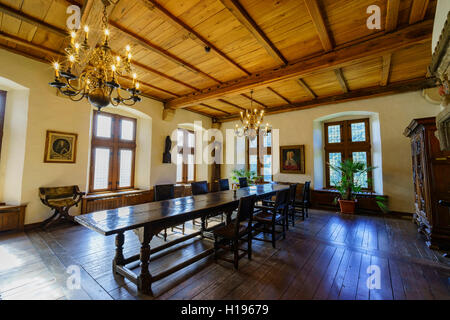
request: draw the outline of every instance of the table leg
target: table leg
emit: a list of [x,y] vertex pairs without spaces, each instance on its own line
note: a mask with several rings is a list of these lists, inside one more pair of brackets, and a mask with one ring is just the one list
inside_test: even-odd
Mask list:
[[150,242],[153,236],[149,227],[145,226],[144,229],[143,239],[141,244],[140,255],[141,270],[140,274],[137,278],[137,283],[138,289],[141,293],[146,294],[151,294],[151,289],[152,277],[149,271],[150,251]]
[[204,238],[204,233],[207,227],[206,222],[206,218],[202,217],[201,218],[201,237]]
[[113,260],[113,273],[117,274],[116,267],[116,266],[123,265],[124,260],[123,251],[124,239],[125,241],[124,233],[119,233],[116,235],[115,242],[116,248],[115,252],[115,256]]

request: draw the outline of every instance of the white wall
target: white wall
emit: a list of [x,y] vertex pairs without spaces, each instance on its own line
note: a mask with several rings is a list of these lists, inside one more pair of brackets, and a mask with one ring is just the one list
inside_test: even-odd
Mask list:
[[434,22],[432,40],[432,51],[433,53],[435,49],[440,37],[443,28],[447,19],[448,12],[450,11],[450,1],[448,0],[438,0],[437,4],[435,17]]
[[[310,109],[266,116],[264,121],[268,121],[274,129],[279,129],[279,146],[305,144],[306,173],[302,175],[290,174],[276,174],[273,179],[277,181],[298,182],[312,181],[312,184],[322,186],[323,180],[317,183],[314,176],[314,136],[321,135],[322,130],[314,132],[314,120],[320,119],[332,114],[363,111],[378,114],[379,119],[382,161],[382,177],[383,193],[390,197],[391,211],[414,212],[414,203],[410,143],[409,139],[403,136],[403,131],[412,119],[433,116],[439,112],[439,106],[431,104],[424,99],[419,92],[412,92],[338,104],[323,106]],[[235,166],[225,164],[222,168],[222,177],[230,176],[230,172]],[[237,122],[227,122],[222,125],[222,130],[233,129]],[[275,165],[279,163],[279,152],[275,146],[273,152]]]
[[[86,190],[88,174],[92,109],[88,103],[84,101],[75,103],[66,98],[56,96],[55,90],[47,84],[53,80],[53,72],[50,66],[0,49],[0,77],[11,81],[29,91],[28,101],[15,99],[11,89],[7,96],[7,104],[5,128],[6,137],[10,132],[11,144],[16,144],[17,154],[9,152],[8,142],[2,153],[0,163],[0,201],[7,200],[16,203],[28,203],[25,221],[26,224],[42,221],[50,215],[49,209],[39,202],[38,187],[45,186],[79,185],[81,190]],[[136,185],[145,188],[164,182],[175,183],[176,165],[162,163],[162,156],[164,149],[165,137],[178,127],[178,123],[191,123],[200,119],[206,129],[211,128],[211,119],[185,110],[177,110],[173,121],[162,121],[163,103],[145,97],[142,102],[130,109],[116,110],[110,107],[104,110],[127,114],[138,118],[137,154]],[[53,130],[78,133],[77,159],[75,164],[43,163],[46,130]],[[201,165],[197,171],[197,179],[210,180],[206,166]],[[17,128],[22,128],[22,136],[16,134]],[[17,118],[20,124],[14,124],[12,118]],[[72,213],[76,213],[80,208],[76,208]],[[18,188],[9,188],[14,185]]]

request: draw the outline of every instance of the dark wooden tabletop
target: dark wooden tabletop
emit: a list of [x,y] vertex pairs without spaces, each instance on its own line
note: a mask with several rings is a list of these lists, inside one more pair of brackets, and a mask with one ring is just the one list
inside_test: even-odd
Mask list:
[[256,195],[259,199],[276,193],[277,191],[289,188],[289,185],[269,184],[265,184],[238,189],[234,198],[233,190],[210,193],[202,195],[185,197],[162,201],[154,202],[108,210],[100,211],[74,217],[76,221],[86,227],[96,231],[106,236],[148,225],[162,226],[167,227],[181,222],[200,217],[211,211],[232,205],[237,206],[239,199],[245,196]]

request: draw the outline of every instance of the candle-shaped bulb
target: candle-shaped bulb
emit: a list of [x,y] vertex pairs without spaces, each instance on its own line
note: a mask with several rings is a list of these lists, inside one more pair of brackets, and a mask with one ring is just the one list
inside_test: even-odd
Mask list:
[[88,25],[85,25],[84,28],[84,32],[87,33],[89,32],[89,28]]
[[75,57],[72,55],[69,56],[69,60],[72,64],[75,60]]
[[139,89],[140,85],[140,84],[138,81],[136,84],[136,89]]
[[79,43],[75,43],[74,46],[77,54],[79,52],[80,44]]
[[131,49],[130,45],[126,45],[126,50],[128,53]]
[[55,70],[55,77],[58,78],[59,76],[59,64],[58,62],[54,62],[53,65],[53,66]]
[[135,73],[133,73],[133,78],[134,80],[137,79],[137,74]]
[[117,66],[113,65],[112,64],[111,69],[114,73],[116,71],[116,67]]
[[76,32],[75,31],[71,31],[70,36],[71,34],[71,44],[73,45],[75,41],[76,36]]
[[85,36],[85,40],[89,39],[88,38],[89,28],[86,24],[84,27]]
[[131,53],[128,53],[127,55],[128,61],[130,61],[132,57]]

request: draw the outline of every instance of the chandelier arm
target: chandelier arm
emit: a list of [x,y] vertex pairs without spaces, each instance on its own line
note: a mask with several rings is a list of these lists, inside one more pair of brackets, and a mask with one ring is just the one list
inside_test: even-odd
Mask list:
[[[78,93],[78,94],[71,96],[73,95],[68,95],[70,100],[75,101],[73,102],[78,102],[82,100],[85,96],[86,95],[82,94]],[[78,98],[74,98],[79,95],[80,97]]]
[[122,105],[123,104],[126,106],[131,106],[135,105],[136,102],[132,101],[134,102],[128,103],[124,101],[122,101]]
[[71,89],[76,92],[77,92],[77,94],[81,93],[84,89],[76,88],[71,84],[69,79],[65,79],[67,84],[69,87]]

